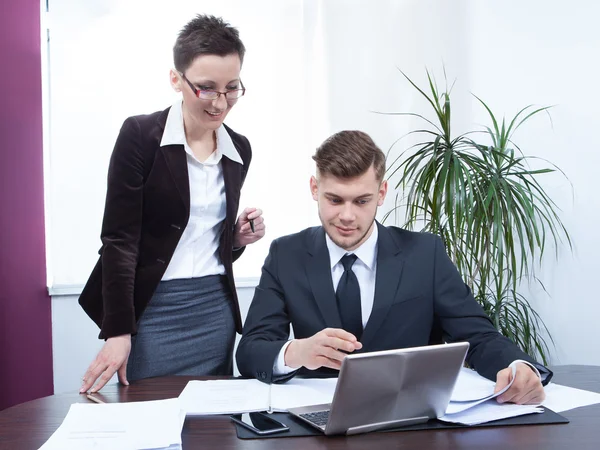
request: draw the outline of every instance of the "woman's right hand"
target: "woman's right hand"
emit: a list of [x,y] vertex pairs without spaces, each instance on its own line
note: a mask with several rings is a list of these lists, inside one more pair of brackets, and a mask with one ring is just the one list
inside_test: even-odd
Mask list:
[[[88,368],[83,378],[83,383],[80,390],[80,394],[86,392],[91,389],[91,393],[96,392],[102,388],[112,377],[117,371],[119,382],[125,385],[129,385],[126,376],[126,371],[127,363],[131,348],[131,335],[127,334],[114,337],[108,338],[103,347],[94,360]],[[97,380],[98,382],[94,387]]]

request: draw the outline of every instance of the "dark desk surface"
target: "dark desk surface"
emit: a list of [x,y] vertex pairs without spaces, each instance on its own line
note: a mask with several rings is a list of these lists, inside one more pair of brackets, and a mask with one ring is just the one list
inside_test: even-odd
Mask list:
[[[600,449],[600,404],[561,413],[572,422],[564,425],[521,426],[425,431],[410,431],[395,433],[376,433],[347,437],[308,437],[244,440],[238,439],[233,425],[227,416],[210,416],[186,419],[182,435],[184,449],[210,448],[219,449],[369,449],[413,449],[496,449],[509,450]],[[61,424],[72,402],[89,402],[83,395],[69,393],[50,396],[25,403],[0,411],[0,449],[18,450],[39,448]],[[139,381],[128,387],[113,385],[105,387],[100,393],[110,402],[123,402],[172,398],[178,396],[191,377],[165,377]],[[600,393],[600,366],[582,366],[573,365],[554,367],[556,383]]]

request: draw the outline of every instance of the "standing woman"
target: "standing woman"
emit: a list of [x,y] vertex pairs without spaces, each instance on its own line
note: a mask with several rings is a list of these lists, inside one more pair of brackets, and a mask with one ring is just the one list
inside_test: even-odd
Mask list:
[[242,325],[231,265],[248,245],[264,237],[265,229],[261,209],[246,208],[236,220],[241,190],[251,159],[251,148],[247,139],[222,123],[245,91],[240,75],[245,49],[237,30],[215,16],[198,15],[181,30],[174,47],[174,69],[169,73],[173,90],[182,93],[182,99],[166,110],[128,118],[121,129],[110,160],[105,209],[102,227],[100,257],[79,299],[81,306],[100,328],[100,336],[107,341],[84,375],[81,392],[100,390],[116,372],[121,383],[149,377],[168,375],[232,375],[232,355],[236,331],[241,332]]

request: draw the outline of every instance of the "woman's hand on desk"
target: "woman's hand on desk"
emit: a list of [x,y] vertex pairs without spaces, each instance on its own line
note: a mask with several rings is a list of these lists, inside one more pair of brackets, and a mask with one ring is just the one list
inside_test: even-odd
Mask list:
[[[131,348],[131,335],[127,334],[110,338],[108,338],[103,347],[94,360],[88,368],[83,378],[83,383],[79,393],[87,392],[91,387],[91,392],[95,392],[101,389],[112,377],[117,371],[119,382],[125,385],[129,384],[126,377],[126,371],[127,363]],[[97,380],[98,382],[94,387]]]
[[235,226],[233,248],[240,248],[253,243],[262,238],[265,234],[265,227],[262,210],[257,208],[245,208],[238,218],[237,222]]

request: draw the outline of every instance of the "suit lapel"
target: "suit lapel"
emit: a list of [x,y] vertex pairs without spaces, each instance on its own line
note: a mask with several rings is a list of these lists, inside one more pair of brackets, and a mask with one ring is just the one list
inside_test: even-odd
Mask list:
[[378,228],[377,263],[373,310],[365,327],[361,341],[363,345],[363,349],[367,350],[370,343],[376,335],[377,332],[386,317],[395,297],[401,277],[404,261],[401,248],[386,227],[377,223]]
[[171,106],[162,112],[157,119],[156,127],[154,128],[153,133],[152,140],[156,142],[159,149],[162,154],[174,182],[182,200],[186,210],[189,215],[190,207],[190,191],[186,152],[183,145],[168,145],[160,148],[160,145]]
[[314,297],[327,327],[338,328],[342,327],[341,320],[338,309],[332,279],[329,253],[325,239],[325,233],[322,227],[317,227],[309,234],[308,251],[306,265],[307,274]]
[[237,205],[239,205],[239,195],[241,184],[241,170],[242,166],[226,157],[222,156],[221,161],[225,186],[226,200],[226,224],[234,226],[236,221]]
[[190,210],[190,189],[186,153],[183,145],[168,145],[160,148],[176,186],[188,214]]

